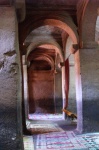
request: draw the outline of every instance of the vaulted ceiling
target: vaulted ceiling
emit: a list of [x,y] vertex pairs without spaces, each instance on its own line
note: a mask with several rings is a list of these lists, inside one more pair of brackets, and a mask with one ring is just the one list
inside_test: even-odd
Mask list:
[[[41,37],[46,38],[47,37],[54,39],[62,48],[63,44],[62,37],[64,33],[64,30],[55,26],[48,25],[44,25],[44,26],[36,24],[36,22],[42,19],[41,24],[43,24],[43,22],[44,18],[55,19],[59,18],[60,20],[60,17],[64,19],[66,13],[70,16],[76,26],[77,24],[77,19],[76,15],[77,9],[77,4],[78,0],[0,0],[0,5],[3,6],[15,5],[17,10],[17,14],[19,23],[19,37],[20,49],[22,52],[23,53],[25,52],[28,45],[34,40],[31,40],[35,37],[37,38],[41,36]],[[22,15],[24,19],[19,19],[22,17]],[[24,6],[24,12],[23,9],[23,8]],[[23,13],[25,14],[23,15],[22,13]],[[30,29],[34,28],[33,29],[33,30]],[[65,34],[66,36],[66,31]],[[22,3],[23,5],[22,7]]]
[[[43,26],[39,24],[43,24],[43,20],[46,18],[53,19],[57,18],[60,19],[59,16],[64,19],[66,14],[67,13],[72,19],[76,26],[77,24],[77,19],[76,14],[77,10],[76,8],[78,0],[46,0],[48,1],[44,0],[26,0],[26,15],[24,21],[19,23],[19,37],[20,39],[21,51],[23,48],[25,52],[25,50],[27,45],[29,45],[29,41],[31,43],[34,36],[41,36],[45,38],[47,36],[49,36],[53,38],[62,46],[62,36],[64,32],[63,30],[57,27],[49,25],[45,25]],[[26,27],[29,26],[29,28]],[[34,28],[33,29],[33,30],[30,29]],[[28,31],[31,30],[31,32]],[[25,45],[24,44],[25,41]]]

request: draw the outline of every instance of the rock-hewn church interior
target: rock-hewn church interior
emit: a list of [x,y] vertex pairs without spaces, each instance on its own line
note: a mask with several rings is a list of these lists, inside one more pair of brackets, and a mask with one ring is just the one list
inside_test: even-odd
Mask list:
[[93,150],[99,150],[99,0],[0,0],[0,150],[79,150]]

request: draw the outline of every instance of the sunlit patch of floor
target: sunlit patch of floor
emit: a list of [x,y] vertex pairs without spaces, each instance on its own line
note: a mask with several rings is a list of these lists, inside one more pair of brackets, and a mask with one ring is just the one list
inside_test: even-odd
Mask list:
[[76,121],[69,118],[64,119],[63,114],[49,114],[36,113],[32,114],[29,114],[29,120],[26,121],[26,125],[28,130],[33,134],[34,134],[48,133],[53,132],[67,131],[74,130],[77,126],[77,119]]
[[36,134],[46,133],[55,132],[59,132],[64,131],[61,127],[57,126],[59,125],[54,123],[52,124],[32,124],[34,123],[30,124],[29,123],[28,128],[31,132],[31,133]]
[[33,137],[31,136],[23,136],[24,148],[24,150],[34,150],[34,146]]
[[59,113],[55,114],[49,114],[45,113],[47,114],[43,113],[36,113],[32,114],[29,114],[29,119],[36,120],[63,120],[64,119],[63,114],[57,114]]

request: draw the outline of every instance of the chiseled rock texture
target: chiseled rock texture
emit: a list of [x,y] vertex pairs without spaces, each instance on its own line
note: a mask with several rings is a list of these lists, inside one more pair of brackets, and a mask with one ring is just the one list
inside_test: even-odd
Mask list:
[[[20,89],[20,84],[19,78],[20,68],[18,62],[17,64],[19,58],[17,56],[19,55],[18,51],[17,28],[17,24],[16,15],[15,11],[13,7],[1,7],[0,10],[0,150],[7,150],[5,149],[14,150],[20,150],[22,149],[21,132],[21,120],[20,115],[21,117],[20,110],[21,92],[19,91]],[[18,108],[18,113],[17,110],[17,106]]]
[[99,87],[99,55],[99,49],[82,49],[80,50],[81,64],[81,69],[82,85],[82,91],[83,107],[83,132],[97,132],[99,131],[99,127],[97,119],[98,121],[99,119]]

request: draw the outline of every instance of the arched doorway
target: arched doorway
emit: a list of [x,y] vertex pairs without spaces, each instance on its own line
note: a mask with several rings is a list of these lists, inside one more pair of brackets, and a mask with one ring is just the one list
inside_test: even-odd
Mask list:
[[[55,72],[56,74],[55,69],[55,64],[56,54],[59,54],[59,58],[60,57],[58,61],[63,62],[63,57],[59,48],[58,49],[58,44],[53,42],[52,45],[50,41],[50,44],[44,44],[42,43],[41,45],[41,40],[39,44],[37,40],[37,43],[33,43],[28,47],[27,56],[26,54],[26,59],[24,59],[25,57],[23,56],[23,63],[26,60],[26,62],[24,66],[23,67],[23,74],[25,74],[27,79],[26,80],[24,75],[24,85],[26,84],[26,86],[24,86],[24,93],[25,93],[24,96],[25,99],[26,113],[27,118],[26,116],[27,120],[28,118],[28,106],[27,108],[28,103],[27,98],[29,94],[28,93],[28,82],[27,69],[28,65],[26,64],[30,64],[29,71],[30,69],[30,72],[32,67],[33,69],[33,65],[31,68],[31,64],[29,61],[31,60],[31,57],[34,61],[36,58],[36,62],[38,60],[45,61],[43,60],[47,61],[47,64],[46,65],[50,67],[46,68],[42,73],[42,69],[41,71],[41,75],[43,72],[43,76],[42,79],[47,78],[48,81],[47,82],[47,86],[48,84],[49,79],[51,83],[51,79],[52,80],[52,84],[53,84],[49,91],[52,90],[51,95],[54,91],[53,97],[54,95],[54,101],[55,99]],[[44,53],[40,52],[43,50],[39,49],[41,50],[36,50],[36,55],[35,52],[35,46],[37,46],[38,44],[39,48],[44,48],[48,49],[45,51],[48,53],[42,52]],[[38,69],[41,68],[44,68],[44,66],[41,66],[40,68],[40,64],[38,64]],[[61,74],[64,75],[64,67]],[[58,79],[64,81],[63,78],[60,78]],[[60,87],[61,93],[62,91],[63,93],[65,92],[61,90],[62,87]],[[33,58],[31,52],[33,53],[34,52]],[[34,69],[37,68],[37,66],[35,66]],[[39,72],[39,78],[40,76],[40,70]],[[53,45],[57,44],[57,46],[55,46]],[[30,54],[30,59],[28,58],[29,56]],[[45,92],[44,89],[43,92]],[[47,54],[49,53],[50,55]],[[25,70],[24,68],[25,65]],[[45,71],[45,76],[44,74]],[[47,89],[45,89],[46,90],[47,92]],[[45,42],[47,42],[46,40]],[[27,80],[27,84],[26,82]],[[46,88],[46,86],[44,87]],[[35,65],[35,62],[34,63]],[[31,77],[30,78],[31,80]],[[47,96],[48,98],[48,95]]]
[[[36,27],[40,26],[44,25],[42,26],[48,25],[55,26],[62,29],[67,33],[68,33],[71,38],[73,42],[73,46],[74,45],[77,45],[78,41],[77,33],[76,32],[75,27],[71,26],[73,27],[70,27],[65,23],[59,20],[55,19],[47,19],[43,20],[38,20],[40,21],[36,22],[36,25],[34,22],[34,28],[38,28]],[[76,72],[75,70],[76,78],[76,93],[77,107],[77,111],[78,113],[80,108],[81,109],[82,105],[82,98],[81,87],[81,83],[80,68],[79,56],[79,52],[80,51],[76,52],[74,56],[75,60],[75,68]],[[82,124],[81,120],[77,119],[79,120],[77,124],[77,125],[81,127],[82,125]],[[78,103],[79,103],[80,100],[80,107],[79,107]],[[74,49],[75,49],[74,46],[71,47]],[[78,114],[78,119],[79,117],[79,112]],[[33,28],[32,26],[32,29],[30,28],[31,31]],[[63,76],[62,79],[65,79]],[[64,91],[64,86],[63,89]],[[80,111],[81,114],[81,110]],[[27,54],[28,56],[28,53]]]
[[[55,113],[54,98],[54,77],[55,71],[54,73],[55,68],[54,63],[55,57],[54,59],[55,53],[54,55],[55,51],[54,50],[50,50],[48,51],[47,49],[47,53],[46,55],[46,50],[39,48],[37,48],[29,54],[28,59],[30,62],[30,64],[28,68],[27,69],[28,80],[29,102],[29,114],[31,114],[35,113],[36,115],[38,114],[51,113]],[[52,59],[51,55],[48,55],[49,52],[53,53],[53,57]]]

